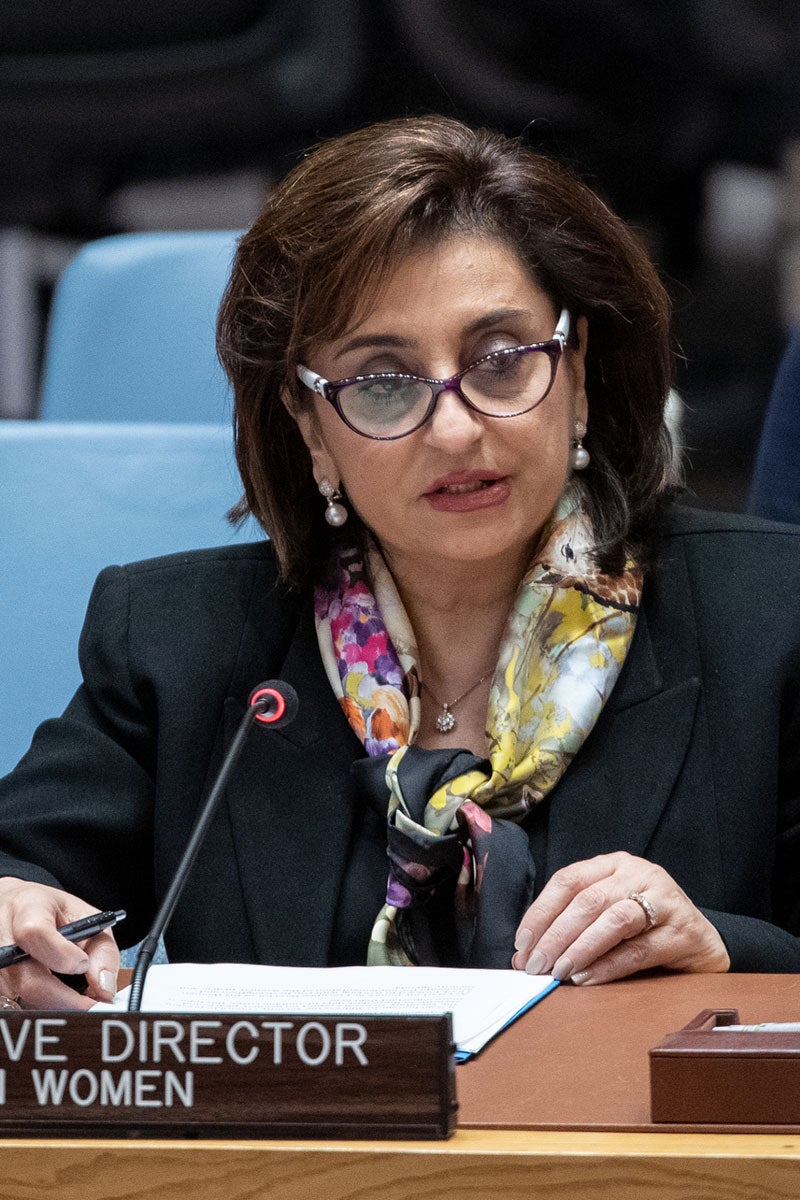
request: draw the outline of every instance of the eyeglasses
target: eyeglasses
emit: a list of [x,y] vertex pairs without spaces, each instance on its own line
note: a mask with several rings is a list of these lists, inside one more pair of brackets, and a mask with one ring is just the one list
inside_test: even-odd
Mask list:
[[360,435],[377,440],[392,440],[410,435],[430,419],[442,392],[454,391],[469,408],[485,416],[503,418],[519,416],[537,407],[551,390],[561,356],[570,338],[571,319],[568,310],[562,309],[552,340],[500,350],[485,356],[447,380],[432,379],[404,373],[377,373],[330,381],[299,364],[296,372],[301,382],[329,402],[348,427]]

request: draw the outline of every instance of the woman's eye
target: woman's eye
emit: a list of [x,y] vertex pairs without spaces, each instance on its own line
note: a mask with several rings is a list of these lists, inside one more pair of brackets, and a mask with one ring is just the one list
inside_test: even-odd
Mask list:
[[394,398],[403,393],[408,388],[408,383],[401,378],[391,377],[384,377],[376,379],[362,381],[357,386],[359,394],[371,397],[377,400],[382,399]]
[[499,378],[512,376],[519,368],[522,356],[512,352],[507,353],[497,353],[478,364],[475,369],[475,373],[481,375],[494,376]]

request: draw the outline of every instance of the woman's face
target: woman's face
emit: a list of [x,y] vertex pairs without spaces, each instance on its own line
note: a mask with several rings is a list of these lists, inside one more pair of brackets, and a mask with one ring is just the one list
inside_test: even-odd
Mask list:
[[[295,415],[312,457],[317,483],[326,478],[346,491],[346,499],[378,539],[391,567],[399,572],[504,562],[524,569],[569,473],[569,455],[576,421],[588,419],[584,383],[585,319],[578,326],[582,346],[563,353],[552,389],[539,406],[523,415],[499,419],[470,410],[453,391],[442,393],[430,421],[409,435],[394,441],[369,440],[348,428],[328,401],[308,393],[309,405]],[[491,351],[551,339],[559,315],[549,297],[535,284],[512,250],[497,239],[460,235],[402,259],[371,312],[337,339],[320,347],[305,365],[330,381],[375,372],[402,371],[433,378],[449,378]]]

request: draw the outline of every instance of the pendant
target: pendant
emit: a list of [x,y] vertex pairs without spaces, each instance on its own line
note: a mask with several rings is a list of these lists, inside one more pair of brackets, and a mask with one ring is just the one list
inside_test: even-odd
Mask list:
[[451,731],[455,728],[456,722],[455,718],[447,705],[443,705],[442,711],[436,719],[436,728],[443,733],[447,733]]

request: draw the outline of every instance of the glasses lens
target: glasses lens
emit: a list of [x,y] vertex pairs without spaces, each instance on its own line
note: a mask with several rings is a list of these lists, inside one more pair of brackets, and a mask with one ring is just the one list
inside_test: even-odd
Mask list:
[[343,415],[352,426],[364,434],[377,437],[386,436],[397,436],[414,428],[423,418],[431,400],[431,390],[423,381],[399,375],[386,375],[362,380],[342,388],[339,394],[339,402]]
[[532,408],[542,400],[551,386],[555,362],[546,350],[509,349],[489,356],[465,374],[462,380],[462,389],[472,403],[482,412],[492,415],[509,415]]

